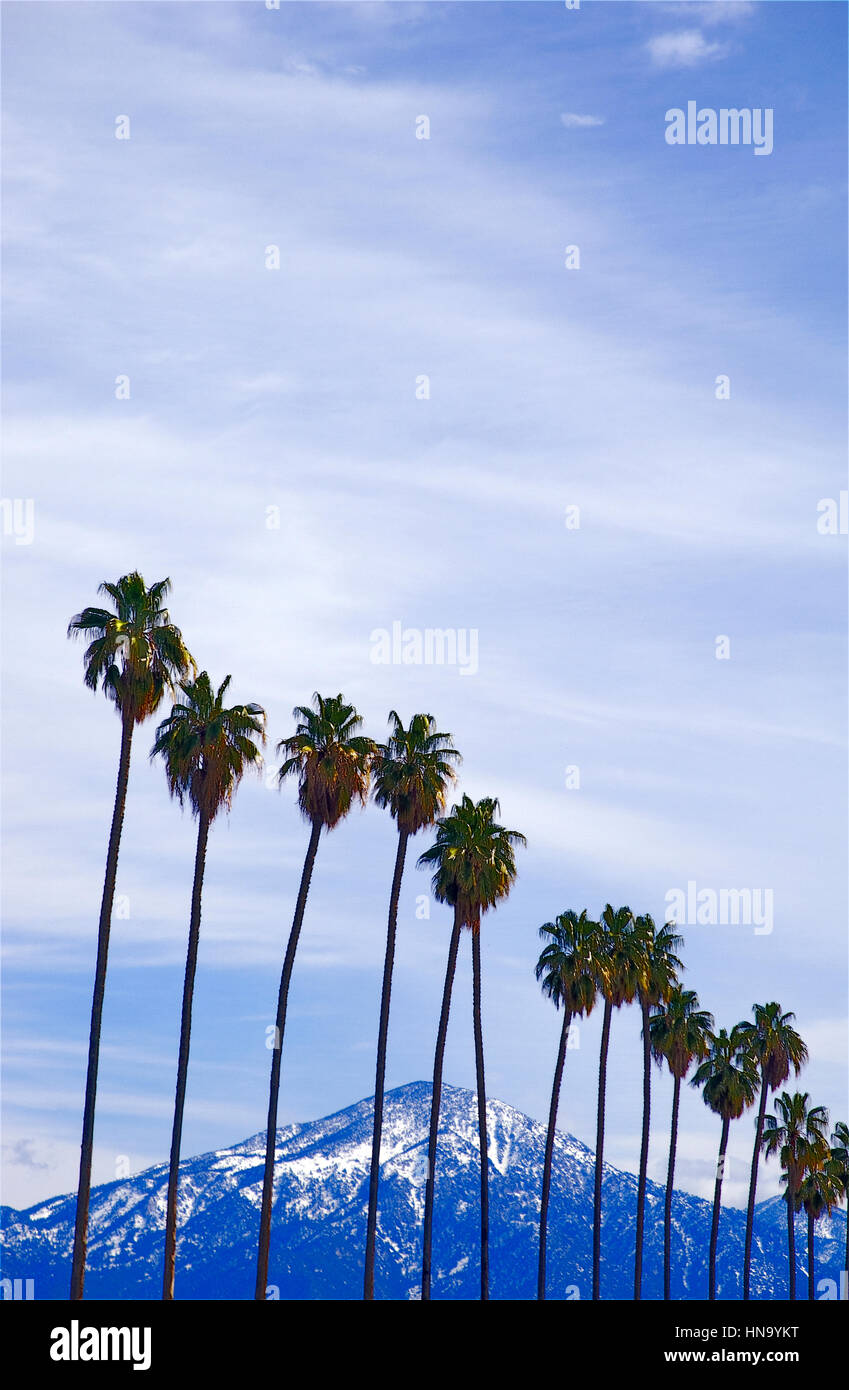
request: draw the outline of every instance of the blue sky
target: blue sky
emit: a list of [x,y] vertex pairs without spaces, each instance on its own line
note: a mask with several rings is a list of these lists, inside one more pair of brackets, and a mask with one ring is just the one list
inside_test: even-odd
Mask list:
[[[552,4],[49,4],[5,6],[5,497],[34,501],[32,544],[4,534],[4,1200],[20,1207],[75,1186],[97,917],[120,734],[112,709],[81,686],[81,649],[65,641],[66,623],[106,579],[133,569],[173,580],[171,610],[200,664],[269,711],[269,769],[296,703],[341,689],[381,737],[388,711],[432,710],[465,755],[460,790],[500,797],[504,822],[528,835],[514,894],[484,922],[484,1023],[490,1093],[544,1121],[559,1022],[532,978],[540,924],[564,909],[625,903],[660,918],[671,887],[771,888],[774,931],[736,925],[686,927],[685,981],[726,1027],[767,999],[794,1011],[812,1057],[800,1084],[839,1118],[847,1113],[846,794],[846,538],[817,533],[817,503],[845,489],[845,7],[839,3],[585,3],[576,11]],[[228,1145],[263,1127],[270,1056],[265,1047],[307,834],[290,789],[269,780],[247,780],[210,839],[183,1152]],[[195,830],[148,761],[154,723],[137,732],[117,887],[130,911],[113,925],[96,1128],[95,1180],[113,1179],[121,1154],[134,1172],[168,1153]],[[386,908],[395,847],[393,824],[371,806],[322,841],[291,993],[280,1123],[317,1117],[371,1094]],[[415,917],[428,883],[410,859],[402,894],[387,1083],[429,1078],[450,923],[445,909]],[[606,1156],[618,1166],[637,1166],[640,1116],[639,1027],[632,1009],[613,1021]],[[665,111],[699,105],[774,109],[774,150],[667,145]],[[370,635],[392,626],[478,630],[479,669],[373,664]],[[701,1196],[711,1193],[719,1126],[694,1092],[683,1099],[678,1181]],[[593,1143],[599,1013],[568,1057],[560,1124]],[[445,1079],[474,1085],[468,941],[457,978]],[[733,1127],[725,1197],[744,1201],[752,1123]],[[656,1074],[651,1176],[663,1178],[671,1087]],[[565,269],[565,247],[580,247],[580,269]],[[716,637],[730,638],[730,660],[716,660]],[[580,768],[580,789],[566,789],[565,767]],[[269,245],[280,247],[280,270],[265,269]]]

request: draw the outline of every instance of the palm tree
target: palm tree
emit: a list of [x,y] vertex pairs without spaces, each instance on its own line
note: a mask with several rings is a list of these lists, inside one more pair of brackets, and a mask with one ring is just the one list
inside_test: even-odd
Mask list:
[[747,1022],[743,1025],[760,1069],[761,1081],[748,1199],[744,1252],[743,1299],[748,1301],[749,1295],[753,1226],[758,1170],[767,1100],[770,1092],[775,1092],[787,1079],[792,1069],[797,1076],[808,1057],[807,1048],[800,1036],[791,1026],[794,1013],[782,1013],[779,1003],[772,1002],[765,1005],[753,1005],[754,1023]]
[[802,1180],[797,1195],[796,1206],[805,1210],[807,1217],[808,1271],[808,1301],[815,1301],[815,1223],[824,1214],[829,1213],[842,1199],[842,1186],[838,1164],[829,1157],[829,1151],[826,1143],[821,1160],[816,1166],[810,1166]]
[[795,1232],[794,1213],[802,1180],[809,1165],[820,1161],[828,1119],[827,1111],[821,1106],[809,1107],[809,1093],[783,1093],[774,1102],[775,1116],[766,1116],[762,1142],[762,1147],[767,1159],[777,1154],[783,1172],[782,1181],[785,1185],[785,1198],[787,1209],[789,1273],[789,1300],[795,1300]]
[[181,1028],[167,1200],[163,1300],[173,1300],[174,1294],[180,1149],[189,1056],[193,995],[199,940],[202,892],[208,836],[211,823],[223,806],[229,809],[235,791],[247,767],[260,767],[262,757],[254,739],[264,743],[265,711],[257,703],[224,708],[223,699],[232,678],[228,675],[215,692],[206,670],[195,679],[179,683],[184,699],[174,704],[169,716],[159,725],[150,758],[163,756],[170,793],[183,805],[187,802],[199,821],[191,906],[189,937],[182,1002]]
[[658,1063],[665,1059],[674,1080],[671,1129],[664,1210],[664,1300],[669,1301],[671,1297],[671,1216],[676,1156],[681,1083],[693,1062],[701,1060],[706,1056],[714,1022],[712,1014],[699,1009],[697,992],[676,986],[663,1003],[655,1007],[649,1022],[649,1029],[652,1053]]
[[147,588],[141,575],[134,571],[113,583],[102,583],[98,592],[112,599],[113,608],[87,607],[70,619],[68,637],[84,637],[88,643],[84,655],[85,683],[93,692],[99,687],[114,704],[122,725],[118,773],[100,911],[95,978],[92,1004],[70,1292],[70,1300],[82,1300],[84,1288],[98,1062],[111,920],[119,850],[129,775],[133,730],[157,709],[166,691],[173,688],[173,682],[194,669],[194,662],[163,604],[171,586],[167,578]]
[[570,909],[540,928],[540,935],[546,942],[535,968],[536,978],[557,1009],[563,1006],[563,1017],[553,1083],[544,1161],[541,1201],[537,1300],[546,1300],[546,1255],[548,1211],[557,1113],[569,1033],[573,1016],[588,1016],[595,1004],[604,964],[601,948],[601,929],[598,923],[588,919],[585,908],[579,915]]
[[419,867],[433,867],[432,889],[437,900],[453,906],[454,918],[435,1053],[425,1201],[421,1300],[431,1300],[431,1256],[436,1154],[445,1045],[452,989],[461,929],[468,926],[472,937],[473,1007],[480,1156],[481,1203],[481,1300],[489,1300],[488,1231],[488,1156],[486,1102],[481,1017],[480,921],[483,913],[507,896],[516,877],[514,846],[527,843],[519,832],[507,830],[494,820],[500,808],[497,799],[485,797],[476,803],[466,794],[459,805],[454,805],[449,816],[439,818],[435,843],[418,858]]
[[729,1033],[723,1029],[709,1036],[707,1054],[697,1069],[690,1084],[703,1087],[703,1100],[710,1109],[721,1117],[722,1125],[716,1175],[709,1252],[709,1301],[716,1300],[716,1256],[724,1165],[731,1121],[740,1117],[754,1102],[757,1095],[759,1078],[757,1062],[749,1048],[747,1035],[738,1023]]
[[364,1300],[373,1300],[379,1172],[384,1100],[386,1054],[398,907],[408,839],[433,822],[445,808],[447,789],[457,776],[452,764],[461,760],[448,735],[439,732],[431,714],[415,714],[407,729],[394,709],[389,716],[391,732],[386,743],[378,746],[373,765],[374,799],[378,805],[390,811],[398,827],[398,843],[390,899],[378,1039],[372,1153],[370,1173],[364,1284]]
[[651,1068],[650,1010],[666,1001],[678,983],[677,971],[682,963],[674,952],[683,939],[669,922],[658,929],[651,916],[647,915],[636,918],[636,927],[641,939],[643,961],[637,991],[642,1017],[643,1067],[643,1114],[637,1204],[635,1260],[634,1299],[639,1302],[641,1295],[644,1219],[650,1132]]
[[[838,1121],[831,1138],[832,1148],[832,1158],[841,1186],[843,1198],[847,1200],[846,1242],[844,1261],[844,1270],[849,1283],[849,1126],[843,1121]],[[846,1296],[849,1297],[849,1289]]]
[[314,708],[297,706],[293,712],[296,723],[295,733],[278,744],[277,751],[288,754],[277,776],[281,785],[289,775],[298,775],[298,806],[311,828],[293,919],[282,970],[273,1043],[255,1299],[266,1300],[281,1060],[290,982],[321,830],[331,831],[348,813],[356,799],[363,805],[367,802],[372,760],[377,746],[372,739],[357,734],[363,719],[341,694],[326,698],[316,693],[313,698]]
[[604,1006],[599,1064],[596,1152],[594,1182],[593,1257],[592,1299],[599,1300],[600,1294],[601,1215],[607,1060],[612,1010],[634,1000],[643,970],[641,938],[630,908],[626,906],[617,910],[607,903],[600,920],[603,936],[602,948],[605,964],[600,986],[604,999]]

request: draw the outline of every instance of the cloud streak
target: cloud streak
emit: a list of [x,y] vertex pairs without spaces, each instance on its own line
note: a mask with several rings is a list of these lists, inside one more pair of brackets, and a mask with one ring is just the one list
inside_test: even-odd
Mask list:
[[716,61],[726,56],[731,49],[727,43],[706,40],[700,30],[690,29],[657,35],[650,39],[646,46],[653,62],[658,68],[689,68]]
[[605,118],[593,115],[567,112],[561,114],[560,120],[563,126],[569,129],[582,129],[598,127],[605,123]]

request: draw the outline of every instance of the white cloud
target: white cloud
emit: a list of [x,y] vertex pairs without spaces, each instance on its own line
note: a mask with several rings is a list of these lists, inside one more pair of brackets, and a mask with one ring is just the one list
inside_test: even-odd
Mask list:
[[725,56],[728,51],[728,45],[720,42],[708,42],[699,30],[692,29],[668,33],[656,36],[648,42],[647,47],[654,63],[660,67],[692,67],[707,61],[713,61]]
[[561,123],[567,128],[590,128],[600,126],[604,124],[604,117],[567,112],[560,115]]

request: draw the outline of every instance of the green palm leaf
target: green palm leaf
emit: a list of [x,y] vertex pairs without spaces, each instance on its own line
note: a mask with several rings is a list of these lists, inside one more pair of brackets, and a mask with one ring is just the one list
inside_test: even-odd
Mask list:
[[356,731],[362,724],[362,718],[340,693],[332,698],[315,693],[313,707],[297,706],[293,713],[297,722],[294,734],[279,742],[277,751],[286,755],[278,775],[280,785],[292,774],[298,777],[298,802],[303,815],[312,822],[318,821],[329,830],[335,827],[349,812],[355,800],[364,805],[367,799],[373,760],[378,747],[372,739],[357,735]]
[[495,798],[484,798],[476,803],[465,794],[460,803],[453,806],[450,815],[438,819],[436,842],[418,858],[418,866],[433,868],[432,887],[437,900],[455,906],[461,925],[479,931],[481,915],[508,894],[516,877],[515,846],[526,844],[525,836],[518,832],[507,830],[494,820],[500,805]]
[[255,703],[225,707],[223,701],[231,680],[229,674],[215,691],[205,670],[194,680],[181,681],[179,688],[184,698],[175,702],[168,717],[159,724],[150,757],[163,757],[170,793],[183,805],[188,802],[195,814],[205,813],[210,822],[221,807],[231,805],[234,792],[248,767],[260,770],[262,762],[260,747],[265,741],[265,710]]
[[134,572],[121,578],[115,583],[103,582],[98,590],[113,600],[114,608],[87,607],[71,619],[68,628],[68,637],[85,637],[89,643],[84,654],[85,684],[94,691],[99,687],[133,723],[140,723],[156,710],[166,692],[185,674],[196,669],[194,661],[184,644],[180,631],[172,623],[163,602],[171,587],[169,578],[159,581],[147,589],[140,573]]

